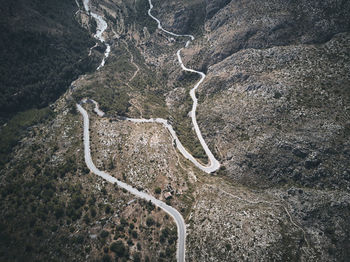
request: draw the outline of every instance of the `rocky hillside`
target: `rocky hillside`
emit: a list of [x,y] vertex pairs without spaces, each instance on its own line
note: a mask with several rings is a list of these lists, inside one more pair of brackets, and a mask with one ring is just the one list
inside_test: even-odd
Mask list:
[[[350,146],[349,142],[350,132],[349,92],[350,80],[348,72],[350,68],[350,23],[347,18],[350,14],[350,4],[346,1],[262,1],[258,4],[254,1],[203,1],[202,5],[206,7],[206,19],[202,26],[203,35],[186,52],[188,64],[207,72],[207,78],[199,92],[201,103],[198,114],[201,129],[223,164],[219,174],[237,183],[266,192],[274,190],[290,192],[284,197],[298,219],[298,223],[307,229],[309,238],[319,259],[343,261],[348,257],[348,241],[350,230],[346,218],[349,212],[350,169]],[[159,0],[157,10],[166,22],[168,28],[180,32],[177,12],[161,13],[168,4]],[[313,190],[312,194],[327,195],[326,200],[319,201],[307,194],[298,195],[297,191],[303,192]],[[181,8],[191,10],[193,5],[182,2]],[[336,194],[343,195],[342,200],[338,202]],[[295,259],[304,255],[293,255]]]
[[[74,84],[74,89],[65,93],[49,109],[35,110],[16,118],[27,128],[26,135],[8,156],[0,172],[1,188],[0,259],[4,261],[44,260],[87,261],[171,261],[175,259],[175,224],[163,212],[98,178],[87,170],[83,160],[82,119],[76,110],[75,103],[86,97],[96,100],[106,114],[103,118],[96,116],[90,104],[84,104],[91,118],[90,134],[93,162],[102,170],[164,201],[180,211],[187,223],[186,261],[347,261],[350,256],[350,227],[348,221],[350,214],[350,76],[350,5],[348,1],[309,1],[193,0],[153,0],[153,14],[160,19],[167,30],[194,35],[197,39],[181,52],[185,65],[206,72],[207,77],[198,90],[198,123],[204,138],[222,165],[219,171],[209,175],[198,170],[177,151],[166,129],[157,124],[124,122],[120,115],[136,118],[163,117],[172,124],[184,146],[203,163],[207,161],[193,130],[188,116],[192,103],[188,93],[199,76],[181,71],[175,52],[184,46],[186,38],[170,36],[159,30],[155,22],[147,15],[148,0],[92,0],[92,8],[106,19],[108,27],[104,35],[113,50],[102,69],[80,77]],[[87,13],[76,12],[76,4],[68,1],[26,2],[18,0],[28,17],[37,17],[33,21],[46,21],[44,28],[35,28],[40,36],[49,30],[52,37],[75,39],[73,35],[66,35],[64,28],[70,28],[65,21],[79,21],[84,28],[95,29]],[[14,22],[20,11],[10,4],[2,6],[12,18],[6,20],[12,30],[24,30],[25,24]],[[50,9],[34,9],[47,4],[55,8],[65,7],[60,21]],[[88,47],[94,45],[83,34],[78,42],[86,45],[83,57],[89,54]],[[74,48],[62,40],[62,46],[70,53]],[[102,46],[91,51],[93,55],[101,56]],[[53,32],[52,18],[62,24]],[[9,121],[8,135],[16,124]],[[45,59],[53,58],[45,54]]]

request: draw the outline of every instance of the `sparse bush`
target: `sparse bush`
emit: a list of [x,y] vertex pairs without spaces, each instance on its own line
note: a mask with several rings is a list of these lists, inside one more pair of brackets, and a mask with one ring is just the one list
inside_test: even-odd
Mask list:
[[118,240],[118,241],[112,243],[110,247],[110,250],[115,253],[118,257],[122,257],[127,254],[126,249],[122,241]]
[[141,254],[138,252],[136,252],[133,256],[134,262],[140,262],[141,260]]
[[109,232],[104,230],[100,233],[101,238],[106,238],[109,234]]
[[137,231],[133,230],[131,233],[132,237],[136,239],[138,238],[138,234]]
[[110,256],[107,254],[105,254],[102,259],[103,262],[111,262],[112,261]]
[[146,225],[149,227],[153,226],[155,222],[153,218],[152,217],[148,217],[146,220]]

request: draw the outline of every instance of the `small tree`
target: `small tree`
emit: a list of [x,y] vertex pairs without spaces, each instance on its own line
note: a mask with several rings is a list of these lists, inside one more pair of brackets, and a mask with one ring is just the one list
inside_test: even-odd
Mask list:
[[141,256],[140,252],[136,252],[133,256],[134,262],[140,262],[141,260]]
[[119,257],[123,257],[126,253],[126,249],[122,241],[118,240],[118,241],[112,243],[110,247],[110,250],[115,253]]
[[152,217],[148,217],[146,220],[146,224],[148,227],[152,227],[150,226],[154,225],[154,219]]
[[105,254],[102,259],[103,262],[111,262],[112,261],[109,255],[107,254]]
[[137,231],[133,230],[131,233],[132,237],[135,239],[137,239],[138,235]]
[[106,238],[109,234],[109,232],[104,230],[100,233],[101,238]]

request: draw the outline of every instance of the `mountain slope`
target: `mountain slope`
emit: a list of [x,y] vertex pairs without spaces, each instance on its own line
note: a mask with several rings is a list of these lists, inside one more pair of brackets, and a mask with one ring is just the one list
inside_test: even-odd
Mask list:
[[0,107],[0,117],[6,117],[20,111],[35,107],[43,107],[55,101],[68,87],[72,81],[83,72],[93,69],[95,64],[87,57],[87,49],[95,43],[88,33],[81,27],[74,17],[74,13],[78,10],[75,0],[53,1],[29,1],[17,0],[15,1],[4,1],[0,8],[2,15],[0,19],[1,32],[0,53],[1,60],[0,73],[0,92],[1,96]]
[[[249,260],[293,260],[308,259],[345,261],[349,254],[348,238],[350,230],[346,220],[350,204],[349,191],[350,187],[349,176],[349,129],[350,79],[348,74],[350,67],[350,23],[348,19],[350,12],[349,1],[301,1],[201,1],[206,11],[206,19],[198,31],[203,33],[199,40],[183,52],[186,64],[197,70],[205,70],[208,76],[199,91],[198,121],[204,136],[224,166],[219,173],[230,183],[241,185],[261,193],[265,197],[270,195],[284,200],[293,217],[306,231],[307,238],[311,243],[312,249],[303,253],[295,252],[302,246],[307,246],[304,240],[292,235],[293,229],[286,224],[277,229],[283,237],[276,237],[272,248],[264,254],[259,253],[258,239],[240,238],[239,242],[226,239],[234,248],[229,254],[238,258],[242,255]],[[193,222],[197,238],[207,237],[200,247],[193,245],[197,253],[189,251],[194,260],[201,250],[205,250],[211,259],[224,260],[228,257],[211,246],[221,238],[211,238],[200,230],[205,211],[204,204],[201,210],[194,211],[196,218]],[[169,30],[181,30],[178,25],[183,19],[167,7],[173,5],[176,1],[157,1],[156,9]],[[211,226],[220,228],[223,237],[231,233],[232,229],[222,229],[220,214],[213,211]],[[192,10],[192,4],[179,0],[179,10]],[[226,201],[221,206],[223,212],[230,213],[226,206],[235,201],[226,194]],[[260,228],[258,233],[274,235],[267,229]],[[243,228],[234,234],[244,236]],[[232,214],[233,219],[241,219],[239,214]],[[215,200],[205,200],[207,205],[213,204]],[[180,94],[173,93],[173,101]],[[201,261],[210,260],[203,255]],[[256,227],[260,223],[256,221],[252,224]]]
[[[93,161],[98,168],[168,203],[181,212],[187,224],[186,257],[189,261],[346,261],[349,256],[350,227],[348,221],[350,207],[349,180],[349,94],[350,38],[348,1],[275,1],[179,0],[153,1],[152,14],[160,19],[165,29],[179,33],[193,33],[197,39],[180,52],[186,67],[206,71],[207,77],[198,90],[198,124],[205,140],[222,165],[220,171],[209,175],[198,170],[177,151],[166,129],[156,124],[126,122],[120,115],[135,118],[165,118],[172,124],[184,146],[199,160],[205,162],[206,158],[193,131],[188,113],[192,106],[189,91],[198,80],[196,75],[182,72],[175,53],[185,45],[187,38],[170,36],[160,30],[148,15],[148,0],[93,1],[93,9],[107,20],[108,28],[104,35],[111,47],[111,53],[104,67],[75,81],[75,88],[65,93],[52,106],[54,113],[30,129],[27,136],[15,147],[8,163],[1,171],[1,260],[33,260],[61,258],[65,260],[124,260],[167,261],[174,260],[176,232],[173,222],[159,210],[104,182],[88,172],[83,161],[82,120],[74,105],[83,98],[95,99],[106,113],[102,118],[96,115],[91,104],[83,104],[91,118],[91,149]],[[79,16],[86,26],[86,13]]]

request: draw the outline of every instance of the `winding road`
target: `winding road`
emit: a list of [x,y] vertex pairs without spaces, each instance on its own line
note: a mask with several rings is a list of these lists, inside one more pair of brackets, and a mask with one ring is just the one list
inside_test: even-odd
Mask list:
[[[86,164],[90,171],[111,183],[116,184],[120,187],[125,189],[132,194],[136,196],[151,202],[162,209],[168,214],[173,217],[177,227],[178,236],[177,247],[177,261],[181,262],[185,262],[185,251],[186,229],[185,221],[182,216],[177,210],[161,201],[146,193],[138,190],[103,171],[99,170],[94,164],[91,157],[90,147],[89,118],[87,111],[82,106],[83,103],[90,102],[95,105],[94,110],[98,116],[103,117],[105,113],[100,110],[97,102],[91,99],[84,99],[77,106],[78,111],[82,114],[84,125],[84,154]],[[161,124],[168,130],[175,142],[176,147],[182,154],[186,158],[192,162],[198,168],[207,173],[213,172],[220,168],[220,164],[211,152],[202,136],[201,132],[198,126],[196,118],[196,111],[198,103],[196,96],[196,91],[207,75],[202,72],[187,68],[182,62],[181,53],[182,48],[177,51],[177,57],[182,70],[198,74],[202,77],[190,91],[190,95],[193,101],[193,105],[190,114],[195,131],[198,138],[209,159],[209,165],[205,166],[198,162],[183,146],[177,136],[173,128],[166,119],[159,118],[145,119],[137,119],[120,117],[120,119],[137,123],[156,123]],[[90,11],[89,4],[89,0],[83,0],[85,11],[90,14],[97,21],[97,30],[95,37],[106,45],[106,50],[102,61],[97,70],[104,66],[105,61],[108,57],[111,50],[109,44],[105,42],[103,34],[107,27],[106,21],[99,15]],[[286,206],[280,203],[261,200],[248,200],[219,189],[224,193],[239,200],[252,204],[264,204],[280,206],[285,210],[292,224],[303,232],[305,242],[309,249],[309,243],[307,239],[305,230],[294,221]],[[160,21],[151,14],[153,7],[151,0],[148,0],[150,7],[147,14],[158,23],[158,28],[166,33],[176,37],[186,37],[190,38],[185,45],[186,49],[194,38],[192,35],[181,35],[165,30],[161,25]],[[136,64],[137,70],[129,81],[133,79],[139,70]],[[133,58],[131,53],[131,61],[133,64]],[[306,249],[302,248],[304,252],[308,253]],[[75,3],[79,6],[78,2]]]
[[[113,184],[116,184],[120,187],[126,189],[130,193],[145,200],[150,201],[154,204],[159,207],[171,216],[174,220],[177,226],[178,237],[177,248],[177,260],[180,262],[185,262],[185,247],[186,231],[186,227],[185,222],[182,216],[177,210],[161,201],[146,193],[138,190],[127,184],[119,180],[105,172],[98,169],[94,164],[91,157],[90,146],[89,121],[89,117],[87,111],[79,104],[77,104],[78,111],[82,114],[84,123],[84,138],[83,136],[84,144],[84,155],[86,164],[90,171],[106,180],[107,181]],[[95,102],[95,112],[102,112],[98,108]]]
[[[97,102],[91,99],[87,100],[82,100],[80,104],[77,104],[78,111],[82,114],[84,123],[84,154],[86,164],[90,171],[109,182],[117,185],[138,197],[139,197],[151,202],[162,209],[171,216],[173,217],[177,226],[178,235],[177,248],[177,260],[180,262],[185,262],[185,250],[186,228],[184,220],[182,216],[177,210],[161,201],[146,193],[138,190],[103,171],[99,170],[94,164],[91,157],[90,147],[89,118],[87,111],[82,106],[82,104],[88,101],[94,103],[95,107],[94,110],[98,116],[104,116],[104,112],[100,110]],[[204,80],[206,76],[204,73],[188,68],[183,64],[181,56],[182,47],[176,54],[182,70],[198,74],[202,77],[201,78],[190,91],[190,95],[193,101],[193,105],[190,114],[195,131],[198,138],[209,159],[209,164],[206,166],[200,163],[187,151],[178,138],[171,124],[165,119],[159,118],[145,119],[121,118],[124,120],[136,123],[158,123],[167,128],[175,142],[176,147],[182,154],[186,158],[192,162],[198,168],[207,173],[213,172],[220,168],[220,163],[214,156],[207,145],[198,126],[196,116],[196,111],[198,103],[195,92],[199,86]],[[106,43],[103,34],[108,26],[106,21],[99,15],[90,10],[89,0],[83,0],[84,7],[85,11],[93,17],[97,24],[97,31],[94,37],[106,45],[106,49],[103,60],[96,70],[98,70],[105,65],[105,61],[108,57],[111,50],[110,44]],[[153,7],[151,0],[149,0],[149,6],[148,15],[157,22],[159,29],[170,35],[178,37],[188,37],[191,39],[186,42],[185,47],[188,47],[192,40],[194,40],[194,36],[190,35],[181,35],[165,30],[158,19],[152,15],[151,11]]]
[[[136,196],[144,199],[151,202],[163,210],[173,218],[177,226],[178,237],[177,244],[177,262],[185,262],[185,249],[186,231],[186,227],[185,222],[182,216],[177,210],[163,202],[144,192],[142,192],[123,182],[119,180],[105,172],[98,169],[94,164],[91,157],[90,144],[89,121],[89,117],[87,111],[79,104],[77,104],[77,110],[81,113],[83,117],[84,127],[84,156],[86,164],[90,171],[95,174],[101,177],[112,184],[116,184],[120,187],[126,189],[130,193]],[[107,24],[102,17],[97,14],[90,12],[89,4],[89,0],[84,0],[84,7],[86,12],[90,13],[92,17],[96,20],[97,24],[97,32],[95,35],[96,38],[102,42],[106,42],[102,35],[107,28]],[[108,56],[110,51],[110,46],[106,43],[106,50],[102,61],[97,70],[104,66],[105,60]],[[98,116],[104,116],[104,112],[100,110],[97,102],[90,99],[90,101],[94,103],[95,107],[94,110]],[[88,100],[84,100],[80,103],[84,103]]]
[[[177,147],[184,156],[188,159],[200,169],[205,172],[208,173],[214,172],[220,168],[220,164],[218,160],[214,156],[210,150],[203,137],[199,128],[196,117],[196,111],[198,103],[195,92],[204,80],[206,75],[202,72],[187,68],[182,62],[181,53],[182,48],[177,51],[177,57],[182,69],[182,70],[198,74],[202,77],[201,78],[190,91],[190,95],[193,101],[192,109],[190,115],[196,134],[199,140],[201,145],[205,151],[208,157],[209,161],[209,165],[205,166],[200,163],[190,154],[186,151],[178,140],[177,137],[175,138],[176,134],[174,136],[169,128],[168,128],[170,132],[175,139]],[[188,47],[190,43],[194,40],[194,36],[185,34],[186,35],[180,35],[169,31],[163,28],[160,21],[154,16],[153,16],[151,12],[153,8],[152,0],[148,0],[150,7],[148,11],[148,15],[157,22],[158,28],[166,33],[176,37],[187,37],[191,39],[186,42],[185,47]]]
[[[155,119],[138,119],[124,118],[126,120],[137,123],[159,123],[164,125],[169,131],[175,142],[177,148],[183,156],[194,164],[198,168],[206,173],[210,173],[214,172],[220,168],[220,164],[211,151],[205,141],[202,135],[197,122],[196,115],[196,111],[198,104],[198,100],[196,96],[196,91],[200,85],[204,80],[206,76],[203,72],[198,71],[188,68],[183,64],[181,56],[182,48],[177,51],[177,57],[182,70],[193,73],[199,74],[201,78],[190,91],[190,95],[193,102],[192,109],[189,115],[190,115],[196,134],[199,140],[201,145],[205,152],[208,157],[209,161],[208,165],[204,165],[198,161],[187,151],[178,138],[173,128],[166,119],[157,118]],[[95,35],[96,38],[105,43],[107,47],[105,53],[103,60],[97,69],[98,70],[105,65],[105,59],[109,56],[110,50],[110,45],[106,44],[103,35],[103,33],[107,28],[107,24],[100,15],[97,14],[90,11],[89,4],[89,0],[84,0],[84,5],[86,12],[90,12],[92,17],[94,17],[97,23],[97,32]],[[182,35],[176,34],[167,30],[162,27],[160,22],[157,18],[152,15],[151,11],[153,7],[151,0],[149,0],[149,6],[148,15],[157,22],[158,28],[166,33],[176,37],[187,37],[191,39],[186,42],[185,47],[188,47],[192,40],[194,40],[194,36],[190,35]]]

